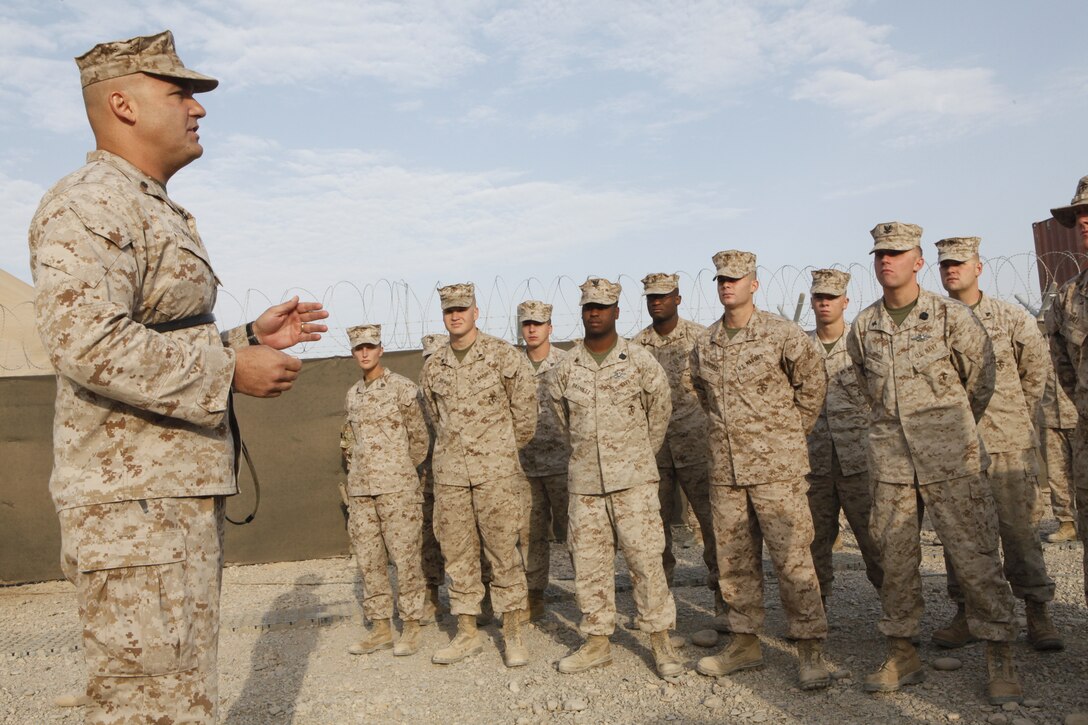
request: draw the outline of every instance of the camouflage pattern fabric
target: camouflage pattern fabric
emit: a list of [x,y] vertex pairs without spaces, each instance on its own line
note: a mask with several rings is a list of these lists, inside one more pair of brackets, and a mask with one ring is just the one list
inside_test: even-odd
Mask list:
[[684,492],[703,538],[703,559],[708,571],[705,584],[712,590],[717,591],[719,574],[717,559],[717,549],[714,536],[712,511],[710,501],[708,466],[704,463],[680,468],[658,467],[659,476],[658,495],[665,542],[662,559],[667,581],[672,585],[676,561],[672,549],[673,533],[670,519],[675,508],[678,488]]
[[839,533],[839,511],[844,512],[863,559],[868,580],[878,590],[882,587],[883,575],[879,549],[869,530],[869,523],[872,503],[871,484],[867,471],[848,476],[842,473],[836,448],[832,450],[832,470],[826,475],[811,473],[807,476],[808,488],[807,494],[814,530],[811,552],[822,596],[831,596],[834,577],[832,548]]
[[[1077,423],[1077,413],[1071,399],[1057,383],[1052,361],[1048,361],[1048,376],[1037,419],[1037,428],[1040,440],[1040,447],[1046,463],[1046,483],[1053,515],[1059,522],[1071,522],[1075,520],[1074,499],[1074,488],[1072,470],[1073,436]],[[1037,514],[1037,520],[1044,513],[1041,509]]]
[[967,306],[921,289],[917,304],[900,326],[896,326],[879,300],[865,309],[853,321],[846,345],[860,384],[871,406],[868,442],[870,478],[875,482],[924,485],[979,473],[984,469],[984,455],[976,426],[993,394],[996,370],[991,343],[985,329]]
[[393,617],[393,599],[388,564],[395,565],[398,594],[397,605],[401,620],[420,620],[423,614],[426,585],[422,568],[422,492],[418,489],[371,495],[351,495],[348,505],[349,518],[348,525],[352,548],[363,579],[363,611],[368,620],[388,619]]
[[654,452],[663,444],[671,411],[671,398],[666,375],[659,363],[642,347],[620,338],[599,367],[583,343],[572,348],[558,366],[549,381],[549,392],[558,418],[568,433],[572,448],[569,469],[569,489],[571,494],[594,494],[609,493],[645,483],[657,483],[659,479]]
[[[1048,602],[1053,600],[1055,585],[1047,572],[1040,541],[1033,522],[1033,515],[1037,494],[1036,457],[1034,448],[1018,452],[991,453],[991,463],[986,476],[990,486],[999,522],[999,533],[1003,554],[1003,573],[1017,598],[1040,602]],[[946,546],[945,557],[949,596],[956,601],[963,601],[963,595]]]
[[1073,467],[1075,486],[1074,490],[1077,519],[1077,534],[1082,544],[1083,558],[1083,583],[1085,590],[1085,601],[1088,606],[1088,426],[1082,424],[1077,427],[1074,436],[1073,459]]
[[528,478],[529,486],[527,490],[529,501],[527,505],[529,512],[519,538],[519,546],[525,566],[527,585],[530,590],[544,590],[548,586],[550,570],[550,539],[553,534],[557,542],[565,542],[567,538],[568,496],[566,473],[557,475]]
[[61,565],[65,575],[75,586],[83,632],[83,648],[89,676],[87,690],[90,700],[83,713],[86,723],[216,723],[218,699],[216,671],[224,516],[223,497],[156,498],[68,508],[59,511],[61,534]]
[[778,579],[781,601],[786,615],[788,636],[797,639],[824,639],[827,635],[827,623],[810,551],[813,538],[813,525],[804,493],[807,486],[803,479],[747,486],[711,486],[710,493],[721,574],[720,582],[722,598],[729,604],[728,620],[732,632],[757,634],[763,631],[764,620],[762,552],[766,543]]
[[235,493],[232,443],[226,415],[234,367],[233,347],[246,345],[244,327],[220,335],[213,323],[158,334],[147,326],[213,311],[218,283],[192,216],[168,197],[164,186],[113,153],[94,151],[83,168],[60,181],[44,197],[30,227],[29,240],[39,333],[57,373],[51,494],[61,520],[66,575],[77,587],[90,679],[88,721],[132,722],[145,717],[167,723],[186,716],[194,722],[214,722],[218,703],[216,663],[221,552],[222,496]]
[[885,636],[907,638],[917,636],[924,607],[919,567],[921,558],[920,527],[923,507],[928,509],[931,521],[960,577],[964,595],[969,630],[978,638],[993,641],[1014,641],[1018,630],[1014,617],[1014,600],[1007,581],[1003,578],[998,547],[998,521],[992,493],[983,473],[920,485],[877,482],[874,488],[871,530],[881,550],[884,578],[880,594],[883,612],[878,628]]
[[665,441],[656,454],[660,478],[659,495],[665,538],[663,562],[668,582],[672,581],[676,561],[672,549],[671,514],[675,510],[678,487],[685,493],[702,533],[704,549],[703,557],[708,569],[708,587],[717,588],[717,563],[709,501],[709,483],[706,468],[707,454],[707,420],[694,387],[690,367],[691,352],[697,340],[707,329],[701,325],[679,317],[676,328],[666,336],[659,335],[650,324],[630,340],[646,348],[665,370],[671,392],[672,410]]
[[527,607],[527,588],[523,563],[517,546],[525,515],[523,511],[526,483],[523,476],[510,476],[471,486],[445,485],[439,480],[435,487],[434,527],[445,561],[446,572],[449,577],[449,596],[452,614],[479,614],[484,591],[480,561],[482,551],[492,569],[489,585],[494,612],[500,613]]
[[437,588],[445,583],[445,572],[441,549],[434,532],[434,495],[433,481],[430,488],[423,488],[422,529],[421,565],[425,577],[427,588]]
[[437,435],[433,455],[433,467],[437,484],[448,486],[468,486],[523,474],[518,453],[533,437],[537,420],[537,385],[525,356],[508,343],[479,331],[477,338],[461,362],[448,344],[428,358],[421,373],[420,387]]
[[676,612],[674,599],[666,583],[661,563],[664,540],[654,486],[645,483],[604,494],[572,494],[570,500],[570,547],[575,569],[576,601],[583,615],[579,627],[583,635],[611,635],[615,628],[615,556],[617,542],[630,572],[639,630],[650,633],[664,631],[675,626]]
[[[533,372],[537,388],[537,422],[533,438],[520,451],[520,461],[525,474],[531,478],[566,474],[571,451],[566,435],[553,409],[548,391],[548,379],[550,372],[559,364],[566,352],[552,345],[547,356]],[[565,501],[563,507],[565,512]]]
[[430,440],[419,391],[416,385],[405,377],[387,370],[368,386],[362,379],[350,388],[345,399],[346,419],[342,429],[340,445],[349,462],[347,488],[349,496],[371,496],[388,493],[419,490],[420,482],[417,467],[425,461]]
[[720,319],[700,338],[692,353],[692,371],[694,386],[709,419],[710,485],[746,486],[801,479],[809,470],[806,435],[814,425],[824,400],[826,383],[821,360],[808,338],[795,324],[757,309],[745,327],[730,340]]
[[1042,398],[1039,403],[1038,428],[1046,428],[1067,430],[1071,431],[1077,427],[1077,409],[1064,389],[1058,385],[1052,358],[1047,360],[1047,379]]

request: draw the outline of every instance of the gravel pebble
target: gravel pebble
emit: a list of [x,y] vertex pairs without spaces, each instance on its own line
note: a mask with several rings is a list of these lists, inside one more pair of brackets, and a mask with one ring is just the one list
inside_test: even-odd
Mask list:
[[1003,713],[993,713],[987,718],[986,722],[992,725],[1006,725],[1008,722],[1008,716]]
[[1088,725],[1088,713],[1070,713],[1064,717],[1063,725]]
[[576,712],[584,710],[589,706],[586,700],[582,698],[569,698],[563,702],[562,709],[566,711]]
[[940,671],[954,671],[960,669],[963,663],[960,659],[952,657],[941,657],[934,660],[932,664],[933,668]]
[[692,643],[697,646],[707,648],[713,647],[717,645],[719,638],[719,634],[716,630],[710,629],[704,629],[695,632],[691,636]]
[[1007,712],[1015,712],[1019,710],[1020,706],[1018,703],[1012,702],[1008,702],[1001,705],[1002,709]]
[[712,709],[716,709],[722,707],[724,703],[722,699],[716,695],[712,695],[705,698],[702,704],[706,707]]

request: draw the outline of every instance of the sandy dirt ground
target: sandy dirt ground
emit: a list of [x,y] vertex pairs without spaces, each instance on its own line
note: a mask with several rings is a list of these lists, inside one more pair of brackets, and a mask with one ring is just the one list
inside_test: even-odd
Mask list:
[[[614,665],[579,675],[558,674],[555,663],[580,643],[569,561],[562,550],[553,550],[553,577],[546,620],[528,628],[526,639],[532,658],[528,666],[509,670],[502,665],[498,624],[482,628],[487,642],[483,653],[455,666],[433,665],[429,655],[448,642],[455,625],[451,617],[425,629],[423,651],[412,657],[393,657],[391,650],[356,658],[345,651],[361,635],[360,577],[349,558],[231,567],[225,571],[219,673],[221,722],[245,724],[288,723],[703,723],[1073,723],[1088,707],[1088,618],[1082,586],[1080,544],[1044,544],[1048,567],[1058,586],[1052,614],[1068,645],[1063,653],[1036,654],[1021,637],[1014,648],[1027,698],[1022,706],[991,707],[984,702],[984,644],[949,653],[930,644],[929,637],[954,611],[946,596],[941,548],[930,534],[923,549],[923,579],[927,606],[920,653],[927,664],[927,681],[895,693],[874,696],[861,691],[861,679],[883,661],[885,642],[875,627],[880,607],[851,536],[844,535],[844,549],[835,555],[836,584],[829,608],[831,631],[826,650],[838,677],[827,690],[811,693],[796,688],[796,648],[783,637],[785,625],[773,571],[765,559],[768,619],[764,642],[765,668],[715,680],[694,672],[696,660],[721,648],[695,646],[691,635],[709,627],[714,608],[696,542],[680,548],[675,591],[678,612],[677,635],[685,639],[681,651],[691,671],[668,683],[655,676],[647,635],[620,625],[613,638]],[[85,676],[73,593],[66,581],[0,588],[0,723],[80,723],[80,709],[56,707],[54,697],[81,691]],[[634,612],[626,568],[617,557],[618,606],[624,621]],[[940,672],[931,666],[936,659],[950,654],[962,663],[961,669]]]

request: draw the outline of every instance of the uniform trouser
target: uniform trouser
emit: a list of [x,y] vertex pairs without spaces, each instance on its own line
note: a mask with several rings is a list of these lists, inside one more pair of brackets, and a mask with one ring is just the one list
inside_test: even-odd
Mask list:
[[571,494],[569,502],[569,543],[574,564],[576,599],[582,614],[580,630],[584,635],[611,635],[615,627],[615,551],[617,541],[630,573],[639,629],[653,633],[667,630],[675,626],[676,612],[674,600],[666,582],[661,562],[664,538],[654,484],[641,484],[624,490],[598,495]]
[[479,614],[484,591],[480,565],[481,549],[492,569],[490,592],[494,611],[499,613],[527,608],[527,590],[524,567],[518,547],[519,536],[525,515],[522,511],[527,483],[521,474],[471,486],[435,485],[435,532],[444,557],[446,572],[450,579],[449,590],[452,615]]
[[[987,476],[997,511],[1000,538],[1003,554],[1003,571],[1015,597],[1036,602],[1047,602],[1053,600],[1055,585],[1047,573],[1041,544],[1033,522],[1033,511],[1036,500],[1037,480],[1034,448],[1019,452],[990,453],[991,463]],[[964,597],[947,546],[944,551],[948,594],[955,602],[964,602]]]
[[1054,517],[1060,522],[1073,522],[1075,517],[1074,502],[1073,450],[1074,430],[1042,427],[1039,432],[1046,462],[1047,480],[1050,496],[1050,501]]
[[528,511],[519,539],[519,546],[524,562],[528,589],[542,591],[548,586],[550,565],[549,533],[555,531],[558,540],[566,540],[568,499],[567,474],[562,474],[529,478],[528,494],[530,498],[526,505]]
[[75,586],[83,632],[82,640],[88,673],[87,693],[91,702],[83,711],[86,723],[215,723],[218,703],[217,657],[224,515],[223,497],[166,498],[92,505],[60,511],[61,565],[65,575]]
[[660,479],[658,491],[661,517],[665,536],[665,546],[662,559],[667,580],[671,585],[676,562],[672,549],[672,535],[671,518],[674,510],[677,485],[685,494],[698,523],[703,536],[703,559],[708,569],[707,586],[713,590],[717,589],[718,573],[716,547],[713,530],[713,520],[709,497],[708,466],[704,463],[680,468],[668,467],[658,467]]
[[826,597],[831,594],[834,577],[832,549],[839,530],[839,511],[844,511],[863,558],[868,579],[877,590],[881,588],[883,577],[878,548],[869,531],[869,520],[872,502],[869,477],[866,471],[848,476],[843,475],[837,455],[832,454],[831,475],[808,474],[808,500],[814,527],[814,536],[811,553],[822,596]]
[[1003,573],[998,548],[998,521],[993,496],[983,473],[923,485],[876,482],[874,489],[870,528],[880,550],[884,579],[880,592],[883,614],[879,624],[880,632],[889,637],[909,638],[917,635],[924,607],[919,567],[921,560],[920,527],[924,511],[928,508],[931,521],[959,575],[964,594],[969,631],[978,638],[993,641],[1013,641],[1017,633],[1013,618],[1013,596]]
[[827,637],[827,624],[810,550],[814,534],[812,520],[805,494],[807,484],[803,479],[746,486],[710,485],[722,598],[729,606],[728,621],[733,632],[755,634],[762,632],[764,621],[762,551],[765,542],[777,575],[782,603],[787,619],[788,635],[796,639],[822,639]]
[[1081,415],[1074,437],[1073,458],[1074,486],[1076,501],[1078,536],[1082,542],[1083,562],[1083,581],[1086,605],[1088,605],[1088,419]]
[[422,534],[422,493],[417,490],[367,496],[350,496],[349,501],[349,532],[353,551],[363,579],[363,611],[368,620],[391,619],[393,614],[393,598],[388,566],[390,562],[397,566],[398,608],[402,620],[418,620],[422,618],[425,592],[425,582],[421,564]]
[[433,487],[425,487],[423,491],[422,518],[423,522],[422,533],[421,564],[427,587],[432,588],[437,588],[443,584],[445,579],[445,574],[441,550],[434,532],[434,509],[435,503]]

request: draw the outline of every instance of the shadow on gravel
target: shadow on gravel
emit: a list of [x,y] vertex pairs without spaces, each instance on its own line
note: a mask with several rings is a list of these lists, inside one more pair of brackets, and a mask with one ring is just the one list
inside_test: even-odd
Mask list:
[[278,596],[263,617],[264,630],[254,646],[249,674],[240,694],[223,721],[229,723],[290,723],[294,721],[295,707],[309,664],[310,655],[316,647],[321,628],[315,626],[295,627],[293,622],[282,622],[280,616],[284,610],[313,611],[320,607],[321,601],[312,591],[313,586],[321,583],[321,578],[313,574],[306,574],[297,578],[293,589]]

